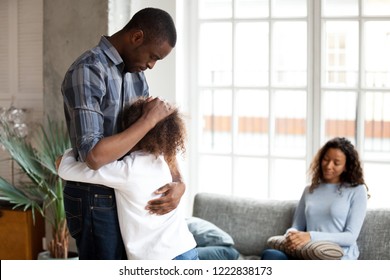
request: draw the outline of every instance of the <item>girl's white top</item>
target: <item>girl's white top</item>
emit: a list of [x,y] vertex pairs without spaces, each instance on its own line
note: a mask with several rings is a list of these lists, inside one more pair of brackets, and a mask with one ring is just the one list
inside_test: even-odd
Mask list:
[[85,163],[77,161],[74,156],[72,150],[67,150],[64,154],[58,170],[59,176],[65,180],[99,184],[114,188],[115,192],[119,222],[122,236],[125,246],[128,260],[150,260],[165,259],[169,260],[197,246],[193,236],[189,230],[181,209],[180,205],[174,210],[164,215],[151,215],[145,208],[148,201],[158,197],[154,192],[159,188],[172,181],[170,170],[163,156],[158,157],[141,151],[134,152],[120,160],[106,165],[97,170],[90,169]]

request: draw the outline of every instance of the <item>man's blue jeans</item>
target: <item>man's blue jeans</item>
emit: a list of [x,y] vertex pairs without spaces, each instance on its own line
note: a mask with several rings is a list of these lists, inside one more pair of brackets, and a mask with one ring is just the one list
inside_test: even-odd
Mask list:
[[80,260],[86,259],[107,260],[115,260],[126,259],[126,255],[119,225],[114,190],[104,186],[68,181],[65,186],[64,193],[64,202],[68,226],[71,236],[75,238]]

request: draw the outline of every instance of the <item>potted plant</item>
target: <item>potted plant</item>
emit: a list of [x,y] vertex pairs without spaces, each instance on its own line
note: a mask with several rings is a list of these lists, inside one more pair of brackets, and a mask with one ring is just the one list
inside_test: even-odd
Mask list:
[[62,122],[56,122],[49,119],[46,125],[41,125],[35,131],[31,138],[19,132],[15,126],[6,119],[0,117],[0,142],[4,149],[9,152],[10,156],[19,166],[22,171],[21,175],[22,179],[17,183],[11,183],[0,176],[0,198],[14,204],[14,208],[32,209],[33,219],[35,219],[34,213],[38,212],[48,221],[52,228],[52,239],[48,245],[48,249],[52,258],[68,258],[68,252],[69,232],[67,228],[63,197],[63,184],[62,180],[58,175],[55,166],[55,159],[70,147],[70,141],[67,133],[65,127]]

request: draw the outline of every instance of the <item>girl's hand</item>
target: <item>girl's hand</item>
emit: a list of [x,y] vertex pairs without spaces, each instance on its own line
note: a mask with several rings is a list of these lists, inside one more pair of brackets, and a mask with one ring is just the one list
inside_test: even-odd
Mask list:
[[62,155],[58,157],[57,158],[55,162],[56,169],[58,172],[58,169],[62,159]]

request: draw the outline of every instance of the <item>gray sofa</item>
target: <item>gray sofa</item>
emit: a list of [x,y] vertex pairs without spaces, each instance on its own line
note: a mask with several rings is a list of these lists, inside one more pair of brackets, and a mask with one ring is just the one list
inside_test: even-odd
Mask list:
[[[194,199],[193,212],[193,216],[209,221],[228,233],[233,239],[235,243],[235,247],[240,253],[242,259],[256,259],[266,247],[266,241],[271,236],[284,234],[286,229],[290,227],[297,201],[283,200],[258,200],[250,198],[244,198],[208,193],[197,193]],[[368,209],[365,221],[357,242],[358,242],[360,253],[359,259],[370,260],[390,260],[390,208],[380,208],[376,209]]]

